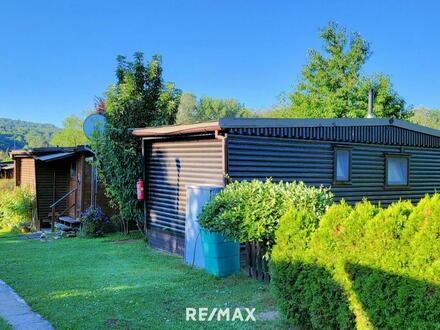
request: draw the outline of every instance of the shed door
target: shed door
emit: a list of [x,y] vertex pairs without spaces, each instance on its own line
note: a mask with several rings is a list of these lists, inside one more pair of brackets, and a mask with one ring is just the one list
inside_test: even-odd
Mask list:
[[222,149],[222,141],[211,138],[212,139],[194,140],[153,142],[146,146],[147,210],[147,219],[150,227],[169,230],[176,233],[184,235],[185,231],[186,196],[186,185],[224,185],[224,177]]

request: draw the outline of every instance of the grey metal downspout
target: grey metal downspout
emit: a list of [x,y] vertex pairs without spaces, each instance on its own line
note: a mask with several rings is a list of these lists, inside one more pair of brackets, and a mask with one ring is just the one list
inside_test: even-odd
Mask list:
[[223,133],[225,134],[220,136],[219,131],[215,131],[215,139],[221,140],[222,142],[222,164],[223,180],[223,184],[225,187],[228,182],[227,183],[228,167],[228,151],[227,144],[228,142],[227,137],[227,133]]

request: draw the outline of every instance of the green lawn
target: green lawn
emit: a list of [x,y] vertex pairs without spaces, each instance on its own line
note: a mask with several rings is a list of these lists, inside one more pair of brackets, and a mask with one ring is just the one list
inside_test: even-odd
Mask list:
[[67,239],[44,242],[33,240],[20,240],[10,233],[0,232],[0,278],[14,288],[18,294],[22,296],[34,310],[50,321],[56,329],[137,329],[141,328],[156,329],[232,328],[243,329],[260,328],[269,329],[281,327],[277,321],[237,322],[185,322],[185,307],[256,307],[255,314],[275,310],[275,302],[268,285],[240,276],[236,276],[225,279],[218,279],[184,265],[182,259],[151,250],[142,240],[116,241],[120,235],[97,239]]

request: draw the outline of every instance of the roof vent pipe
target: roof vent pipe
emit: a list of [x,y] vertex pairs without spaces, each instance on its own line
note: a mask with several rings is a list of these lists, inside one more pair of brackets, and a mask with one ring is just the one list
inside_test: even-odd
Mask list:
[[368,109],[367,118],[375,118],[374,112],[373,107],[374,109],[374,94],[372,89],[369,89],[368,96]]

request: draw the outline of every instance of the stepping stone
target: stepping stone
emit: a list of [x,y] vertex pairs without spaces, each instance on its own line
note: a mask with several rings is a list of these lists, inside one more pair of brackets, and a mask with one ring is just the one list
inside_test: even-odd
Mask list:
[[38,314],[32,311],[28,304],[13,291],[14,290],[4,282],[0,280],[0,317],[6,321],[14,330],[52,330],[54,329],[50,323]]
[[257,315],[257,319],[259,320],[266,321],[274,321],[279,319],[279,315],[277,311],[265,311],[267,312],[262,312]]

